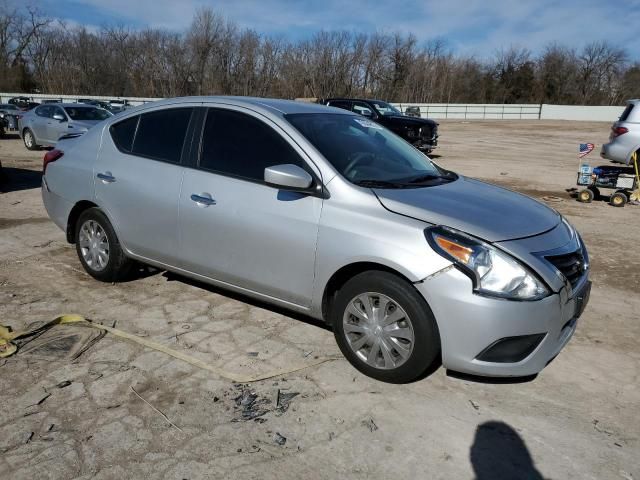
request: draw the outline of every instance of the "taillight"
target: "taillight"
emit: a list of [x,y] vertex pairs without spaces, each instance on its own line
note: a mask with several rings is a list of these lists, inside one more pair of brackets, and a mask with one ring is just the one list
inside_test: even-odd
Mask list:
[[49,164],[56,161],[64,155],[64,152],[60,150],[56,149],[52,149],[45,154],[43,160],[43,174],[47,173],[46,172],[46,169],[48,165]]
[[613,137],[616,137],[624,134],[628,132],[628,129],[625,127],[617,126],[619,127],[612,127],[612,133]]

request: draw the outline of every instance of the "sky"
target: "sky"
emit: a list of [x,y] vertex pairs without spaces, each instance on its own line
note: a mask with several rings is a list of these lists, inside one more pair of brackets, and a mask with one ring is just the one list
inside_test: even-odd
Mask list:
[[138,28],[157,27],[178,31],[188,27],[198,7],[207,6],[243,27],[251,28],[262,34],[279,35],[295,40],[308,37],[318,30],[344,30],[360,32],[412,32],[421,42],[433,39],[445,40],[447,46],[457,53],[482,57],[492,56],[497,50],[511,46],[528,48],[535,53],[541,51],[551,41],[578,48],[595,40],[608,40],[627,49],[632,60],[640,60],[640,38],[638,34],[640,22],[640,0],[351,0],[80,0],[40,0],[37,4],[49,16],[66,20],[72,24],[83,24],[92,29],[111,24],[126,25]]

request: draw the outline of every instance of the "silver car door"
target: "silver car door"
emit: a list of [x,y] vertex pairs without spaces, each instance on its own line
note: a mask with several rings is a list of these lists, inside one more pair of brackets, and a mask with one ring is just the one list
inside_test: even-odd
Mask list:
[[181,104],[180,108],[164,108],[128,118],[112,125],[109,130],[104,132],[102,146],[94,170],[96,203],[105,210],[126,250],[138,256],[171,265],[175,263],[177,244],[177,227],[178,205],[183,172],[182,152],[193,109],[187,104]]
[[263,181],[265,167],[289,163],[298,164],[318,178],[318,172],[304,160],[304,153],[273,125],[246,113],[213,108],[208,110],[202,136],[200,161],[197,169],[186,169],[180,201],[180,257],[182,267],[190,271],[252,291],[305,307],[310,305],[312,295],[318,226],[323,200],[317,196],[281,190],[267,185]]
[[46,105],[37,107],[34,111],[34,114],[31,121],[28,126],[30,127],[36,138],[35,139],[37,143],[48,142],[49,140],[47,129],[48,124],[51,120],[53,107]]
[[[56,143],[61,136],[66,133],[66,131],[68,128],[68,118],[66,114],[61,107],[56,106],[52,106],[50,112],[51,112],[50,117],[47,122],[46,130],[47,134],[46,137],[47,141],[52,143]],[[60,120],[52,117],[55,115],[62,115],[65,120]]]

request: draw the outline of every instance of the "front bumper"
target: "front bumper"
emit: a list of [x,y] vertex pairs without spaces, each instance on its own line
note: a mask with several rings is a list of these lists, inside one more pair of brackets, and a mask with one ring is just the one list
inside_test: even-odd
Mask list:
[[[538,301],[515,301],[492,298],[474,294],[471,280],[456,268],[450,268],[415,285],[432,309],[440,331],[443,365],[447,368],[459,372],[485,376],[503,376],[516,377],[537,374],[558,354],[571,338],[576,328],[577,318],[583,309],[577,300],[579,294],[572,294],[569,287],[564,287],[558,292]],[[516,362],[486,362],[477,358],[489,347],[504,338],[543,334],[543,338],[525,358]],[[582,288],[589,288],[586,276],[577,291],[582,292]]]

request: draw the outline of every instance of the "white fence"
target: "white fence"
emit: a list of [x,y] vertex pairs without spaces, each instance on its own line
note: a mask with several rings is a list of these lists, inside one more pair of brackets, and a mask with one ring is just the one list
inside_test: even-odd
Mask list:
[[63,102],[74,103],[79,99],[88,99],[104,101],[117,100],[128,100],[131,105],[136,106],[153,101],[160,100],[160,98],[130,97],[106,96],[84,95],[66,95],[44,94],[5,93],[0,93],[0,103],[7,103],[9,99],[16,97],[25,97],[35,102],[40,103],[44,100],[58,100]]
[[499,119],[512,120],[516,119],[543,120],[567,120],[590,121],[602,121],[611,122],[617,119],[624,110],[624,106],[584,106],[537,104],[444,104],[432,103],[428,104],[406,103],[393,104],[405,113],[407,107],[418,107],[422,117],[428,117],[436,119],[464,119],[468,120],[479,119]]
[[[476,120],[492,119],[509,120],[561,120],[600,121],[613,122],[621,115],[624,107],[620,106],[585,106],[534,104],[454,104],[432,103],[398,103],[394,105],[404,112],[407,107],[419,107],[421,116],[437,119],[453,119]],[[104,101],[115,100],[128,100],[131,105],[138,105],[153,101],[160,100],[160,98],[128,97],[81,95],[26,94],[14,93],[0,93],[0,103],[5,103],[11,98],[21,96],[27,97],[36,102],[41,102],[45,100],[59,100],[65,102],[75,102],[79,99],[92,99]]]

